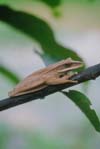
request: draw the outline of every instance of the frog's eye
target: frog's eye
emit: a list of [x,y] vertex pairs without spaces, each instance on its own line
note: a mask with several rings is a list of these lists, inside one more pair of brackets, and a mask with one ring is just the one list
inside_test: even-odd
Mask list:
[[65,74],[60,74],[59,76],[61,79],[64,75]]
[[72,62],[70,63],[64,64],[64,67],[68,68],[66,67],[71,67],[77,64]]
[[66,68],[73,67],[79,64],[73,63],[68,63],[70,64],[65,64],[64,67]]
[[65,69],[66,68],[70,66],[70,64],[64,64]]

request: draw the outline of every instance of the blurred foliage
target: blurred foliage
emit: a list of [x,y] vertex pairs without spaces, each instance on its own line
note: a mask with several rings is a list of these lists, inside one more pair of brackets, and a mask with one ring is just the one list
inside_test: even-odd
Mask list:
[[5,77],[9,79],[12,83],[17,84],[20,80],[16,74],[8,69],[8,68],[2,65],[0,65],[0,74],[4,75]]
[[57,43],[55,39],[52,31],[50,27],[47,23],[40,19],[35,16],[28,14],[24,12],[19,11],[15,11],[12,9],[6,6],[0,6],[0,20],[5,22],[18,29],[22,32],[23,32],[29,36],[33,38],[37,41],[38,41],[45,53],[45,55],[49,56],[54,62],[54,60],[56,61],[70,57],[75,60],[82,60],[78,54],[72,50],[64,47],[58,43]]
[[[23,0],[25,1],[21,0],[14,0],[14,2],[21,3],[22,3],[26,2],[31,3],[31,1],[36,2],[42,1],[41,2],[46,4],[51,7],[56,7],[60,5],[62,1],[63,3],[63,0]],[[4,4],[2,3],[9,4],[10,1],[13,3],[13,0],[4,0],[0,0],[1,3]]]
[[60,5],[61,4],[61,0],[39,0],[41,1],[52,7],[56,7]]
[[25,140],[30,143],[28,143],[28,147],[27,148],[31,149],[35,148],[36,149],[62,149],[60,148],[66,149],[67,145],[66,145],[60,141],[55,140],[55,141],[49,138],[48,139],[43,135],[42,135],[39,133],[34,133],[36,134],[32,133],[27,133],[27,135],[24,135]]
[[8,142],[10,138],[10,132],[9,128],[4,125],[5,124],[0,124],[0,149],[7,149]]
[[[13,129],[10,125],[6,124],[0,124],[0,149],[13,149],[15,146],[15,148],[24,149],[81,149],[87,149],[91,148],[92,149],[96,148],[96,141],[94,138],[96,137],[94,133],[91,131],[89,131],[90,127],[87,127],[87,124],[81,131],[81,135],[80,133],[79,137],[74,139],[74,143],[72,140],[70,143],[70,141],[66,143],[65,140],[68,141],[69,139],[68,135],[69,136],[71,135],[67,134],[64,141],[60,138],[58,136],[54,137],[52,137],[48,136],[48,137],[44,134],[39,132],[39,131],[30,130],[25,128],[25,129],[22,128],[20,129],[16,127],[14,128],[13,126]],[[92,140],[94,139],[94,142]],[[95,141],[95,145],[92,144],[94,144]]]
[[70,92],[62,92],[62,93],[71,99],[81,110],[87,117],[90,121],[91,123],[98,132],[100,132],[100,122],[96,113],[92,108],[93,107],[89,107],[92,105],[89,99],[87,98],[89,97],[87,97],[82,93],[78,91],[72,90],[68,91]]
[[59,11],[58,6],[60,6],[62,1],[63,0],[38,0],[42,2],[43,2],[52,8],[53,14],[56,18],[59,18],[61,16],[61,12]]

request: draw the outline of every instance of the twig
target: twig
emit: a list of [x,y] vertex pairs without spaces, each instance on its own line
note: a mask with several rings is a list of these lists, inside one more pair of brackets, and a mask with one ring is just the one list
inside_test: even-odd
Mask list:
[[69,84],[57,85],[54,86],[54,85],[46,87],[47,88],[40,90],[42,91],[39,91],[32,93],[19,96],[8,98],[4,99],[0,101],[0,111],[2,111],[18,105],[23,104],[30,101],[35,100],[40,98],[41,99],[42,99],[47,96],[51,94],[55,93],[64,89],[71,87],[71,86],[79,84],[89,80],[93,80],[100,76],[100,64],[98,64],[93,66],[92,66],[88,68],[76,75],[71,78],[73,80],[77,80],[78,82],[74,84]]

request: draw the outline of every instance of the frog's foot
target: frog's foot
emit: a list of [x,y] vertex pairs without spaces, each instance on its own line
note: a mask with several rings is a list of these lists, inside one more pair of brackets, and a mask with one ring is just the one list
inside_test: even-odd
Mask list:
[[60,78],[53,78],[46,80],[46,84],[51,85],[55,85],[69,83],[77,83],[77,81],[68,79],[68,76],[64,76]]

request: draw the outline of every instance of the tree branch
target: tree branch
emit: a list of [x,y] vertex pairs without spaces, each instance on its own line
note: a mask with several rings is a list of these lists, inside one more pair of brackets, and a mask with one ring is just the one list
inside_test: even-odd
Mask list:
[[100,64],[99,64],[92,66],[88,68],[76,75],[71,78],[73,80],[77,80],[78,82],[74,84],[72,84],[74,83],[70,84],[66,83],[68,84],[58,85],[54,85],[46,87],[46,88],[36,92],[32,93],[19,96],[8,98],[4,99],[0,101],[0,111],[2,111],[18,105],[23,104],[30,101],[35,100],[40,98],[41,99],[42,99],[47,96],[51,94],[55,93],[64,89],[71,87],[71,86],[79,84],[89,80],[93,80],[100,76]]

